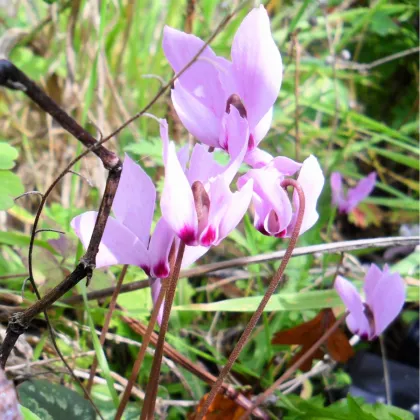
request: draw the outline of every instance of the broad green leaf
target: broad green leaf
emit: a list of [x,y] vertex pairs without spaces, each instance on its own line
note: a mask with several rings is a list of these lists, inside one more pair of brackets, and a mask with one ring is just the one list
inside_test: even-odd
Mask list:
[[23,406],[27,408],[44,420],[67,419],[95,420],[96,414],[90,403],[80,395],[74,391],[63,386],[52,383],[46,380],[29,380],[21,384],[17,389],[20,400]]
[[0,170],[0,210],[5,210],[13,206],[14,204],[13,198],[23,193],[24,192],[24,188],[21,181],[19,177],[13,173],[9,171],[4,170]]
[[5,142],[0,142],[0,170],[10,169],[14,167],[15,164],[14,161],[18,156],[18,151],[7,143]]
[[[289,311],[301,311],[315,309],[319,309],[342,306],[342,301],[334,289],[328,290],[310,291],[294,293],[281,293],[273,295],[265,308],[264,312]],[[255,312],[263,297],[264,296],[249,297],[230,299],[212,303],[183,305],[172,308],[179,311],[226,312]],[[417,302],[419,299],[419,288],[414,286],[407,287],[407,294],[406,301],[411,302]]]

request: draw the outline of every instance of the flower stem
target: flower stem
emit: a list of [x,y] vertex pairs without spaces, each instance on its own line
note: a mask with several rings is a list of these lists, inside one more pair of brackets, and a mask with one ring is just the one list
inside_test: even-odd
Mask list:
[[285,269],[295,247],[300,231],[303,219],[305,208],[305,197],[302,189],[298,182],[292,179],[287,179],[282,182],[282,187],[293,186],[299,197],[299,206],[297,219],[288,247],[278,270],[273,277],[263,298],[256,311],[252,316],[230,356],[226,364],[220,373],[216,382],[213,386],[201,410],[197,413],[196,420],[203,420],[222,385],[224,380],[230,371],[233,365],[239,356],[242,350],[248,341],[249,337],[260,318],[269,300],[282,280]]
[[120,420],[122,416],[131,394],[131,391],[137,378],[147,349],[150,342],[155,324],[161,307],[164,299],[167,288],[167,280],[162,278],[161,283],[161,289],[151,315],[145,335],[144,333],[142,344],[140,348],[135,362],[128,382],[121,399],[117,412],[115,416],[115,420]]
[[152,366],[147,386],[143,408],[141,415],[141,420],[153,420],[158,386],[163,353],[163,349],[165,341],[165,337],[168,327],[170,315],[180,271],[185,248],[185,243],[181,241],[180,242],[175,264],[168,283],[162,321],[157,342]]

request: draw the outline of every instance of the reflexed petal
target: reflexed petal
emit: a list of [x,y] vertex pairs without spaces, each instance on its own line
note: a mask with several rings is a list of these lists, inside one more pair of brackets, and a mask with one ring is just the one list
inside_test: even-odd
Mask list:
[[369,304],[372,300],[374,296],[375,290],[381,281],[383,274],[379,267],[372,263],[365,277],[364,286],[364,291],[367,303]]
[[223,130],[222,137],[228,146],[228,150],[231,157],[230,161],[224,172],[224,177],[228,185],[231,183],[243,161],[247,149],[249,134],[248,124],[247,120],[241,117],[238,110],[234,106],[230,106],[230,114],[225,113],[223,120]]
[[[317,221],[319,216],[316,209],[317,201],[322,191],[324,183],[324,177],[322,171],[316,158],[312,155],[304,161],[297,180],[303,190],[305,197],[305,210],[299,235],[303,233],[312,227]],[[293,197],[293,201],[295,209],[293,220],[288,229],[287,236],[291,235],[296,223],[299,206],[299,200],[297,192],[294,190]]]
[[265,225],[265,221],[269,216],[269,215],[272,210],[271,204],[261,199],[261,197],[254,193],[252,199],[254,210],[254,227],[261,233],[268,236],[272,235],[266,230]]
[[[151,279],[150,282],[152,298],[153,304],[155,305],[158,299],[159,294],[161,289],[161,281],[160,277],[155,279]],[[163,299],[157,318],[157,322],[160,327],[162,320],[163,316],[163,312],[165,299]]]
[[302,168],[302,164],[284,156],[279,156],[275,158],[270,162],[270,166],[276,168],[279,172],[285,176],[292,176]]
[[211,248],[198,245],[196,246],[187,246],[185,247],[184,256],[182,262],[181,268],[186,268],[188,267],[195,262],[209,250]]
[[[192,190],[176,154],[174,142],[170,142],[167,150],[164,154],[165,164],[165,175],[163,191],[160,203],[162,214],[168,224],[175,232],[187,245],[191,245],[195,243],[197,235],[198,222]],[[167,130],[161,126],[161,135],[162,139],[167,138]]]
[[[224,110],[223,100],[224,94],[221,83],[219,79],[219,68],[222,68],[217,57],[210,47],[206,46],[198,59],[180,76],[179,80],[185,89],[207,108],[213,110],[220,118]],[[204,42],[196,36],[179,31],[167,26],[164,28],[163,43],[163,48],[165,55],[175,72],[179,72],[185,67],[204,45]]]
[[237,83],[237,92],[243,101],[247,110],[250,127],[255,127],[272,107],[278,95],[282,78],[282,63],[280,54],[271,34],[269,18],[264,6],[252,10],[245,18],[238,29],[233,40],[231,56],[233,65],[232,69]]
[[147,247],[149,240],[150,230],[155,206],[156,192],[154,185],[151,179],[141,167],[137,164],[126,154],[124,160],[122,173],[112,207],[117,220],[123,224],[137,236],[143,243]]
[[230,202],[221,221],[219,228],[219,237],[214,245],[218,245],[223,239],[229,235],[232,230],[236,228],[236,227],[242,219],[246,212],[249,206],[252,196],[253,191],[252,189],[254,181],[250,180],[243,186],[241,190],[234,193]]
[[[281,186],[282,177],[280,173],[273,168],[266,168],[264,169],[257,169],[248,171],[249,176],[254,180],[254,193],[258,195],[262,202],[259,207],[257,202],[256,213],[258,209],[258,223],[263,222],[265,230],[267,234],[275,236],[286,230],[292,219],[292,207],[287,192]],[[266,213],[264,220],[261,220],[263,216],[261,212],[265,213],[269,207],[276,214],[272,216],[270,211]],[[276,220],[276,223],[272,223],[273,216]],[[255,222],[257,229],[261,231],[260,226],[258,228]]]
[[209,153],[208,147],[201,144],[196,144],[193,149],[191,156],[189,169],[188,172],[188,179],[191,185],[195,181],[200,181],[204,184],[212,177],[214,177],[221,173],[224,169],[224,167],[215,161],[213,153]]
[[257,146],[266,135],[271,127],[272,120],[273,116],[273,107],[271,107],[268,111],[257,124],[254,128],[252,133],[254,137],[255,145]]
[[190,145],[186,144],[178,150],[177,155],[179,161],[183,170],[185,171],[189,158],[190,153],[189,152],[189,146]]
[[361,298],[357,290],[353,284],[341,276],[337,276],[334,285],[336,290],[349,312],[349,314],[346,319],[347,325],[352,332],[364,338],[371,338],[373,332],[370,327],[368,320],[364,312],[364,306]]
[[[107,221],[103,236],[99,247],[99,251],[96,257],[96,268],[119,264],[127,264],[136,265],[147,269],[149,262],[147,250],[144,245],[129,229],[110,216]],[[71,225],[77,235],[80,239],[85,249],[88,247],[98,213],[93,211],[84,213],[76,217],[72,220]]]
[[257,169],[261,168],[265,166],[271,161],[273,160],[273,156],[271,155],[267,152],[263,150],[258,148],[254,148],[254,149],[246,153],[245,157],[244,158],[244,162],[251,166],[252,168]]
[[219,117],[214,114],[212,110],[204,105],[196,98],[192,95],[178,82],[177,82],[171,94],[173,104],[178,116],[185,127],[190,133],[200,141],[210,146],[219,147],[219,142],[218,144],[221,121]]
[[405,301],[405,284],[399,273],[391,273],[389,272],[382,275],[378,281],[375,288],[372,293],[367,299],[367,303],[373,313],[375,326],[375,336],[379,336],[397,316],[398,316],[402,309]]
[[376,183],[376,173],[372,171],[367,177],[360,180],[356,187],[349,189],[347,194],[348,208],[348,213],[352,210],[363,200],[370,195],[374,188]]
[[220,236],[219,233],[219,227],[224,216],[232,200],[233,196],[226,181],[223,176],[217,176],[209,185],[209,189],[208,193],[210,200],[210,205],[207,224],[200,234],[200,245],[205,246],[210,246],[218,242]]
[[347,212],[348,208],[346,200],[344,197],[344,193],[342,183],[342,175],[338,172],[333,172],[330,178],[330,182],[332,194],[332,205],[337,206],[340,212]]
[[151,238],[149,246],[150,272],[150,276],[157,278],[165,278],[169,275],[170,269],[169,262],[168,260],[170,251],[175,238],[175,233],[169,226],[165,220],[162,217],[157,223]]

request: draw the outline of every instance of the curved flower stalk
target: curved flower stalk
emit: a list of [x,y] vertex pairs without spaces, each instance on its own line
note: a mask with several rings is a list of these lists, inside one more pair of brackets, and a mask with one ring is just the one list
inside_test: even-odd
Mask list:
[[237,181],[240,189],[252,178],[253,182],[254,227],[264,235],[281,238],[290,237],[294,229],[299,208],[299,202],[296,191],[294,192],[292,202],[283,184],[283,182],[300,171],[297,180],[305,195],[306,206],[299,234],[303,233],[309,229],[315,224],[319,217],[316,209],[316,205],[324,184],[324,176],[316,158],[311,155],[301,164],[286,157],[276,157],[263,167],[250,170]]
[[162,216],[180,239],[187,245],[208,249],[211,245],[218,245],[238,224],[248,208],[252,193],[252,181],[246,182],[240,192],[231,193],[230,185],[242,162],[246,151],[248,134],[248,124],[240,115],[236,107],[231,107],[226,119],[226,124],[224,134],[227,138],[236,139],[232,142],[231,159],[228,165],[224,167],[215,162],[213,154],[208,152],[207,147],[197,143],[192,152],[188,169],[185,169],[175,151],[175,143],[169,142],[167,122],[161,119],[161,135],[163,142],[163,156],[165,167],[165,178],[161,201]]
[[344,192],[342,181],[342,175],[338,172],[332,172],[330,181],[332,192],[332,204],[338,207],[340,213],[350,213],[353,209],[357,207],[359,203],[371,194],[376,184],[376,172],[372,172],[366,177],[360,180],[356,186],[348,189],[347,193]]
[[405,284],[399,273],[391,273],[387,265],[382,272],[375,264],[371,264],[365,279],[364,287],[365,301],[362,298],[353,284],[344,278],[340,276],[336,278],[334,287],[349,311],[346,321],[349,329],[355,334],[359,335],[363,339],[372,340],[378,337],[398,315],[401,311],[403,307],[405,299]]
[[[122,264],[135,265],[141,267],[153,280],[151,286],[153,300],[155,303],[161,287],[160,279],[169,276],[169,255],[172,245],[176,247],[178,242],[173,231],[163,218],[159,219],[151,236],[150,232],[155,208],[156,194],[156,189],[151,179],[142,168],[126,154],[119,185],[112,207],[115,217],[109,217],[105,229],[96,259],[96,268]],[[88,211],[72,219],[71,225],[85,248],[88,246],[93,231],[98,212]],[[183,267],[191,264],[207,250],[187,247]]]
[[[226,115],[232,103],[240,112],[242,117],[247,119],[249,125],[247,162],[252,160],[252,154],[259,154],[256,148],[270,128],[274,103],[277,98],[281,86],[283,66],[280,54],[271,35],[269,18],[264,6],[252,10],[245,18],[236,32],[231,49],[231,61],[216,55],[210,47],[206,47],[199,59],[178,78],[172,91],[172,101],[179,117],[187,130],[201,142],[215,148],[221,148],[230,152],[232,139],[226,140],[221,134],[226,123]],[[164,27],[163,48],[165,55],[175,72],[180,71],[205,43],[197,37],[169,27]]]

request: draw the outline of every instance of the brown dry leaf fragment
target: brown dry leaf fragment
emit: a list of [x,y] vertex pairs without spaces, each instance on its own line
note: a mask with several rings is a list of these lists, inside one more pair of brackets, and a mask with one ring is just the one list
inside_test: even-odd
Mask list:
[[[224,395],[219,393],[215,398],[203,420],[238,420],[245,414],[246,410],[234,401],[228,397]],[[194,420],[197,414],[201,411],[202,407],[208,396],[208,394],[205,394],[199,403],[197,407],[195,412],[188,415],[188,420]]]
[[[333,311],[330,309],[323,309],[314,319],[290,329],[277,332],[272,340],[272,344],[285,345],[302,345],[300,351],[288,362],[288,368],[302,357],[336,321]],[[326,348],[318,348],[311,357],[300,366],[301,371],[306,371],[310,370],[313,360],[318,359],[322,359],[325,353],[329,354],[332,359],[343,364],[355,354],[346,336],[342,330],[338,329],[327,339]]]

